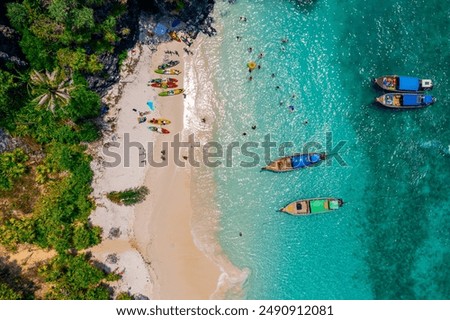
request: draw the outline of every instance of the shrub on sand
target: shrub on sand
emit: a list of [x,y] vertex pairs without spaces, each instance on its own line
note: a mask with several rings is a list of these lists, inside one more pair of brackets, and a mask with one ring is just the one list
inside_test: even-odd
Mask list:
[[143,186],[142,187],[134,188],[127,189],[123,191],[114,191],[107,194],[107,198],[113,202],[117,204],[129,206],[139,203],[145,200],[146,195],[148,195],[149,191],[147,187]]

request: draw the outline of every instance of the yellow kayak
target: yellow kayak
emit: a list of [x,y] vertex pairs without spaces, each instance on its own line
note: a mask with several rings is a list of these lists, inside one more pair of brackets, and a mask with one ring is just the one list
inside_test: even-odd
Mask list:
[[153,71],[156,73],[166,75],[178,75],[182,72],[176,69],[157,69]]
[[171,31],[173,32],[169,32],[169,36],[170,36],[172,40],[174,40],[178,42],[181,42],[181,40],[175,31]]
[[160,125],[167,125],[171,123],[171,121],[167,119],[163,118],[153,118],[149,120],[148,121],[148,122],[153,124]]
[[159,96],[171,96],[180,94],[184,92],[184,89],[175,89],[171,90],[165,91],[159,93]]

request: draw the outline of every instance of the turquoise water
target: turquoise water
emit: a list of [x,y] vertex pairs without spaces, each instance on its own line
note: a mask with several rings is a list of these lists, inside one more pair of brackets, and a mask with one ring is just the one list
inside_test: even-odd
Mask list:
[[[215,139],[225,145],[231,142],[262,142],[267,133],[273,142],[293,142],[287,153],[301,151],[306,142],[317,142],[326,152],[327,135],[331,135],[333,147],[340,141],[346,142],[339,152],[346,165],[336,162],[311,169],[282,174],[259,172],[264,160],[254,167],[241,167],[238,162],[253,160],[236,149],[233,154],[233,166],[215,168],[213,174],[217,185],[215,199],[221,212],[219,239],[225,253],[237,267],[251,271],[244,285],[244,297],[248,299],[450,299],[450,293],[450,217],[450,122],[449,118],[450,32],[450,6],[448,1],[434,0],[421,1],[395,0],[383,2],[359,0],[273,1],[238,0],[235,4],[217,2],[215,13],[219,36],[212,39],[218,46],[213,77],[217,92],[216,130]],[[372,103],[379,93],[371,84],[371,78],[384,74],[401,74],[432,78],[436,84],[433,93],[439,101],[427,109],[404,112],[385,110]],[[295,199],[328,196],[343,198],[346,203],[343,208],[334,213],[304,217],[293,217],[275,211]],[[249,74],[245,64],[252,60],[261,65],[261,69]],[[252,148],[254,152],[263,159],[263,148]],[[275,147],[270,158],[279,157]],[[246,16],[247,22],[240,21],[239,16]],[[289,111],[290,104],[296,108],[294,112]]]

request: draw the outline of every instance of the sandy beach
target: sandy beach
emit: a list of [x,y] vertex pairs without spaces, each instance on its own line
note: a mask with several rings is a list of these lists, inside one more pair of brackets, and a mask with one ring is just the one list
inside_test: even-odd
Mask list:
[[[217,265],[195,246],[192,236],[191,229],[192,206],[191,202],[190,171],[189,167],[182,168],[175,165],[171,148],[167,148],[166,152],[167,166],[156,168],[149,167],[144,184],[152,191],[145,202],[136,207],[136,220],[134,229],[137,245],[143,256],[151,262],[151,268],[156,278],[152,297],[156,299],[208,299],[215,290],[218,282],[219,270]],[[161,154],[162,142],[172,142],[174,134],[181,133],[184,127],[184,95],[170,97],[157,97],[156,103],[160,116],[172,120],[171,124],[167,128],[171,131],[170,135],[157,135],[154,151],[154,160],[157,161]],[[183,44],[173,41],[159,46],[152,60],[151,70],[156,69],[159,64],[170,59],[179,59],[174,55],[166,55],[164,51],[177,51],[180,55],[180,64],[174,68],[183,72],[178,78],[179,87],[183,87],[184,68],[183,49]],[[160,88],[153,91],[159,92]]]
[[[191,167],[182,168],[175,165],[170,147],[166,152],[168,165],[158,168],[146,164],[145,157],[153,157],[154,161],[161,161],[162,142],[171,142],[175,134],[182,133],[184,126],[184,95],[169,97],[158,97],[159,89],[146,85],[150,79],[158,77],[153,71],[158,65],[171,59],[181,61],[175,68],[183,72],[178,77],[179,88],[183,87],[185,47],[183,43],[172,41],[158,45],[158,51],[152,53],[147,46],[137,47],[130,54],[130,58],[137,63],[132,73],[123,75],[121,82],[113,91],[121,91],[119,101],[111,101],[116,111],[115,120],[116,126],[114,132],[106,136],[103,142],[117,143],[122,144],[126,139],[124,134],[129,134],[129,141],[141,143],[146,150],[149,142],[154,144],[153,152],[135,147],[130,148],[129,157],[130,163],[128,167],[123,163],[114,167],[103,167],[100,160],[111,161],[100,149],[101,159],[92,165],[96,174],[94,185],[97,208],[91,217],[93,223],[103,228],[103,242],[91,250],[96,258],[113,270],[121,273],[123,278],[113,285],[118,292],[125,291],[138,297],[154,299],[208,299],[217,289],[220,273],[220,268],[195,245],[191,229],[192,206],[191,199]],[[140,186],[145,184],[151,191],[144,202],[133,207],[118,206],[105,198],[107,192]],[[148,124],[137,124],[138,112],[148,112],[147,101],[153,101],[156,109],[146,115],[147,119],[162,117],[173,121],[166,128],[170,130],[170,134],[164,135],[147,130]],[[124,160],[124,147],[113,149]],[[177,51],[179,56],[165,54],[165,51]]]

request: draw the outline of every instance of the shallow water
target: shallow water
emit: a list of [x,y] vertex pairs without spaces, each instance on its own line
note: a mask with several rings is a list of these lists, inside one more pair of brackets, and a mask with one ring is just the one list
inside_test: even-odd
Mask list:
[[[225,253],[236,266],[251,270],[242,294],[250,299],[450,299],[450,275],[446,268],[450,261],[449,231],[450,131],[449,121],[450,2],[437,0],[419,1],[395,0],[387,2],[352,0],[343,3],[337,0],[297,1],[240,0],[233,4],[218,1],[214,12],[219,36],[204,40],[200,49],[204,53],[202,68],[206,73],[195,75],[199,84],[208,82],[197,103],[213,104],[214,113],[201,108],[214,123],[214,139],[222,144],[252,142],[261,143],[267,133],[274,142],[292,142],[286,153],[301,152],[306,143],[314,141],[321,151],[330,151],[340,140],[345,145],[338,151],[345,163],[340,165],[336,160],[318,167],[284,174],[259,172],[264,160],[263,147],[249,148],[261,159],[254,167],[244,167],[240,162],[250,162],[253,158],[235,149],[232,157],[233,167],[220,166],[209,171],[216,183],[213,196],[209,187],[208,197],[215,198],[219,211],[219,239]],[[431,78],[437,84],[432,92],[439,102],[426,109],[401,112],[383,109],[373,104],[374,97],[381,93],[370,83],[373,77],[391,73]],[[342,197],[346,204],[337,212],[306,217],[293,217],[275,211],[300,197]],[[245,65],[253,60],[262,67],[249,73]],[[278,149],[273,148],[270,158],[278,158]],[[239,16],[246,16],[247,22],[240,21]]]

